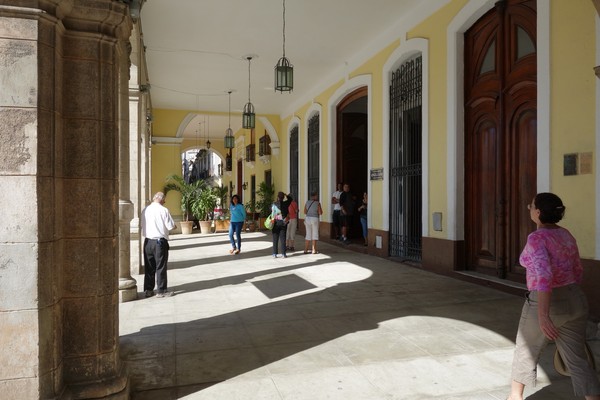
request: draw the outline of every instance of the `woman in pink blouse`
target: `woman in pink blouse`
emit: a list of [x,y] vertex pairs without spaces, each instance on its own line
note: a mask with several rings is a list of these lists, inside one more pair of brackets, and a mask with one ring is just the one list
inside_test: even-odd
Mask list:
[[535,385],[538,360],[542,350],[553,339],[571,375],[575,396],[584,396],[588,400],[600,400],[600,383],[595,372],[587,361],[585,350],[585,334],[588,315],[588,303],[580,287],[583,272],[576,242],[568,230],[557,225],[564,215],[565,208],[560,198],[553,193],[538,193],[529,206],[531,220],[537,224],[537,230],[529,235],[524,249],[520,257],[520,264],[526,268],[527,287],[529,291],[522,312],[516,339],[516,346],[512,368],[512,377],[510,400],[522,400],[525,385]]

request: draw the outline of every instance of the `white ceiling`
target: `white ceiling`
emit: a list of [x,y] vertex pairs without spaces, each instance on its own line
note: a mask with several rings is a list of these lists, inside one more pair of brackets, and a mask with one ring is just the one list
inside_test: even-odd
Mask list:
[[[256,55],[251,62],[251,100],[258,114],[289,115],[293,110],[309,101],[325,87],[345,77],[347,73],[381,49],[382,44],[389,43],[418,20],[416,16],[431,12],[448,0],[286,0],[286,55],[294,67],[294,89],[292,93],[274,93],[274,67],[282,54],[283,28],[283,0],[147,0],[141,11],[141,22],[147,60],[153,108],[212,111],[228,113],[228,90],[233,90],[231,97],[231,113],[240,113],[248,99],[248,54]],[[221,139],[228,123],[227,116],[206,118],[201,115],[186,128],[186,136],[207,136],[206,126],[210,126],[210,139]],[[231,124],[234,131],[241,126],[241,116],[232,115]]]

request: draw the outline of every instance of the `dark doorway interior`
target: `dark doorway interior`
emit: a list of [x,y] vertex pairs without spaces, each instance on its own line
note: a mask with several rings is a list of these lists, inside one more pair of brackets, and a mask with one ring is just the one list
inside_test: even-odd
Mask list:
[[367,87],[358,89],[347,96],[339,105],[337,109],[337,168],[336,181],[350,184],[350,191],[356,198],[353,224],[348,235],[351,240],[362,238],[360,220],[356,209],[360,205],[363,195],[367,191],[368,183],[368,107],[367,109],[368,95]]

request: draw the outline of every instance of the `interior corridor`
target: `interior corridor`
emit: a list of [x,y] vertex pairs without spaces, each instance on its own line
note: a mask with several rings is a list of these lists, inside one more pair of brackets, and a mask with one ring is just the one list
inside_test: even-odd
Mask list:
[[[325,399],[355,400],[400,399],[505,399],[508,391],[513,347],[522,301],[520,297],[427,272],[414,267],[352,251],[346,247],[320,242],[319,254],[290,253],[287,259],[272,258],[270,233],[243,233],[242,253],[236,256],[230,256],[227,233],[172,235],[168,277],[169,287],[176,295],[169,298],[143,298],[143,293],[138,293],[138,300],[120,304],[120,352],[129,369],[133,399],[250,399],[254,400]],[[545,352],[538,371],[539,385],[527,389],[528,399],[573,399],[570,380],[557,374],[552,366],[553,344]],[[600,342],[593,337],[590,342],[598,358]],[[303,249],[303,237],[297,237],[296,249]],[[141,291],[144,276],[134,276]]]

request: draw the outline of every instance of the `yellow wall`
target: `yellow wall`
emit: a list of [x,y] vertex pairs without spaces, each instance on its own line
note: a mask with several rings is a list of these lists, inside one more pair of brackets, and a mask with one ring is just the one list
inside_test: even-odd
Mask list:
[[594,74],[596,46],[595,21],[597,14],[591,0],[567,1],[551,1],[551,99],[551,190],[561,197],[567,209],[563,223],[577,238],[581,254],[585,258],[593,258],[595,251],[595,205],[596,201],[595,174],[568,176],[563,176],[563,155],[570,153],[592,152],[595,146],[596,97],[595,92],[597,79]]
[[[152,194],[163,190],[168,175],[177,174],[181,175],[181,147],[177,144],[156,144],[151,146],[151,159],[152,163],[151,180],[151,188]],[[181,216],[182,214],[180,203],[181,196],[177,192],[169,192],[167,196],[165,205],[170,211],[174,217]]]

